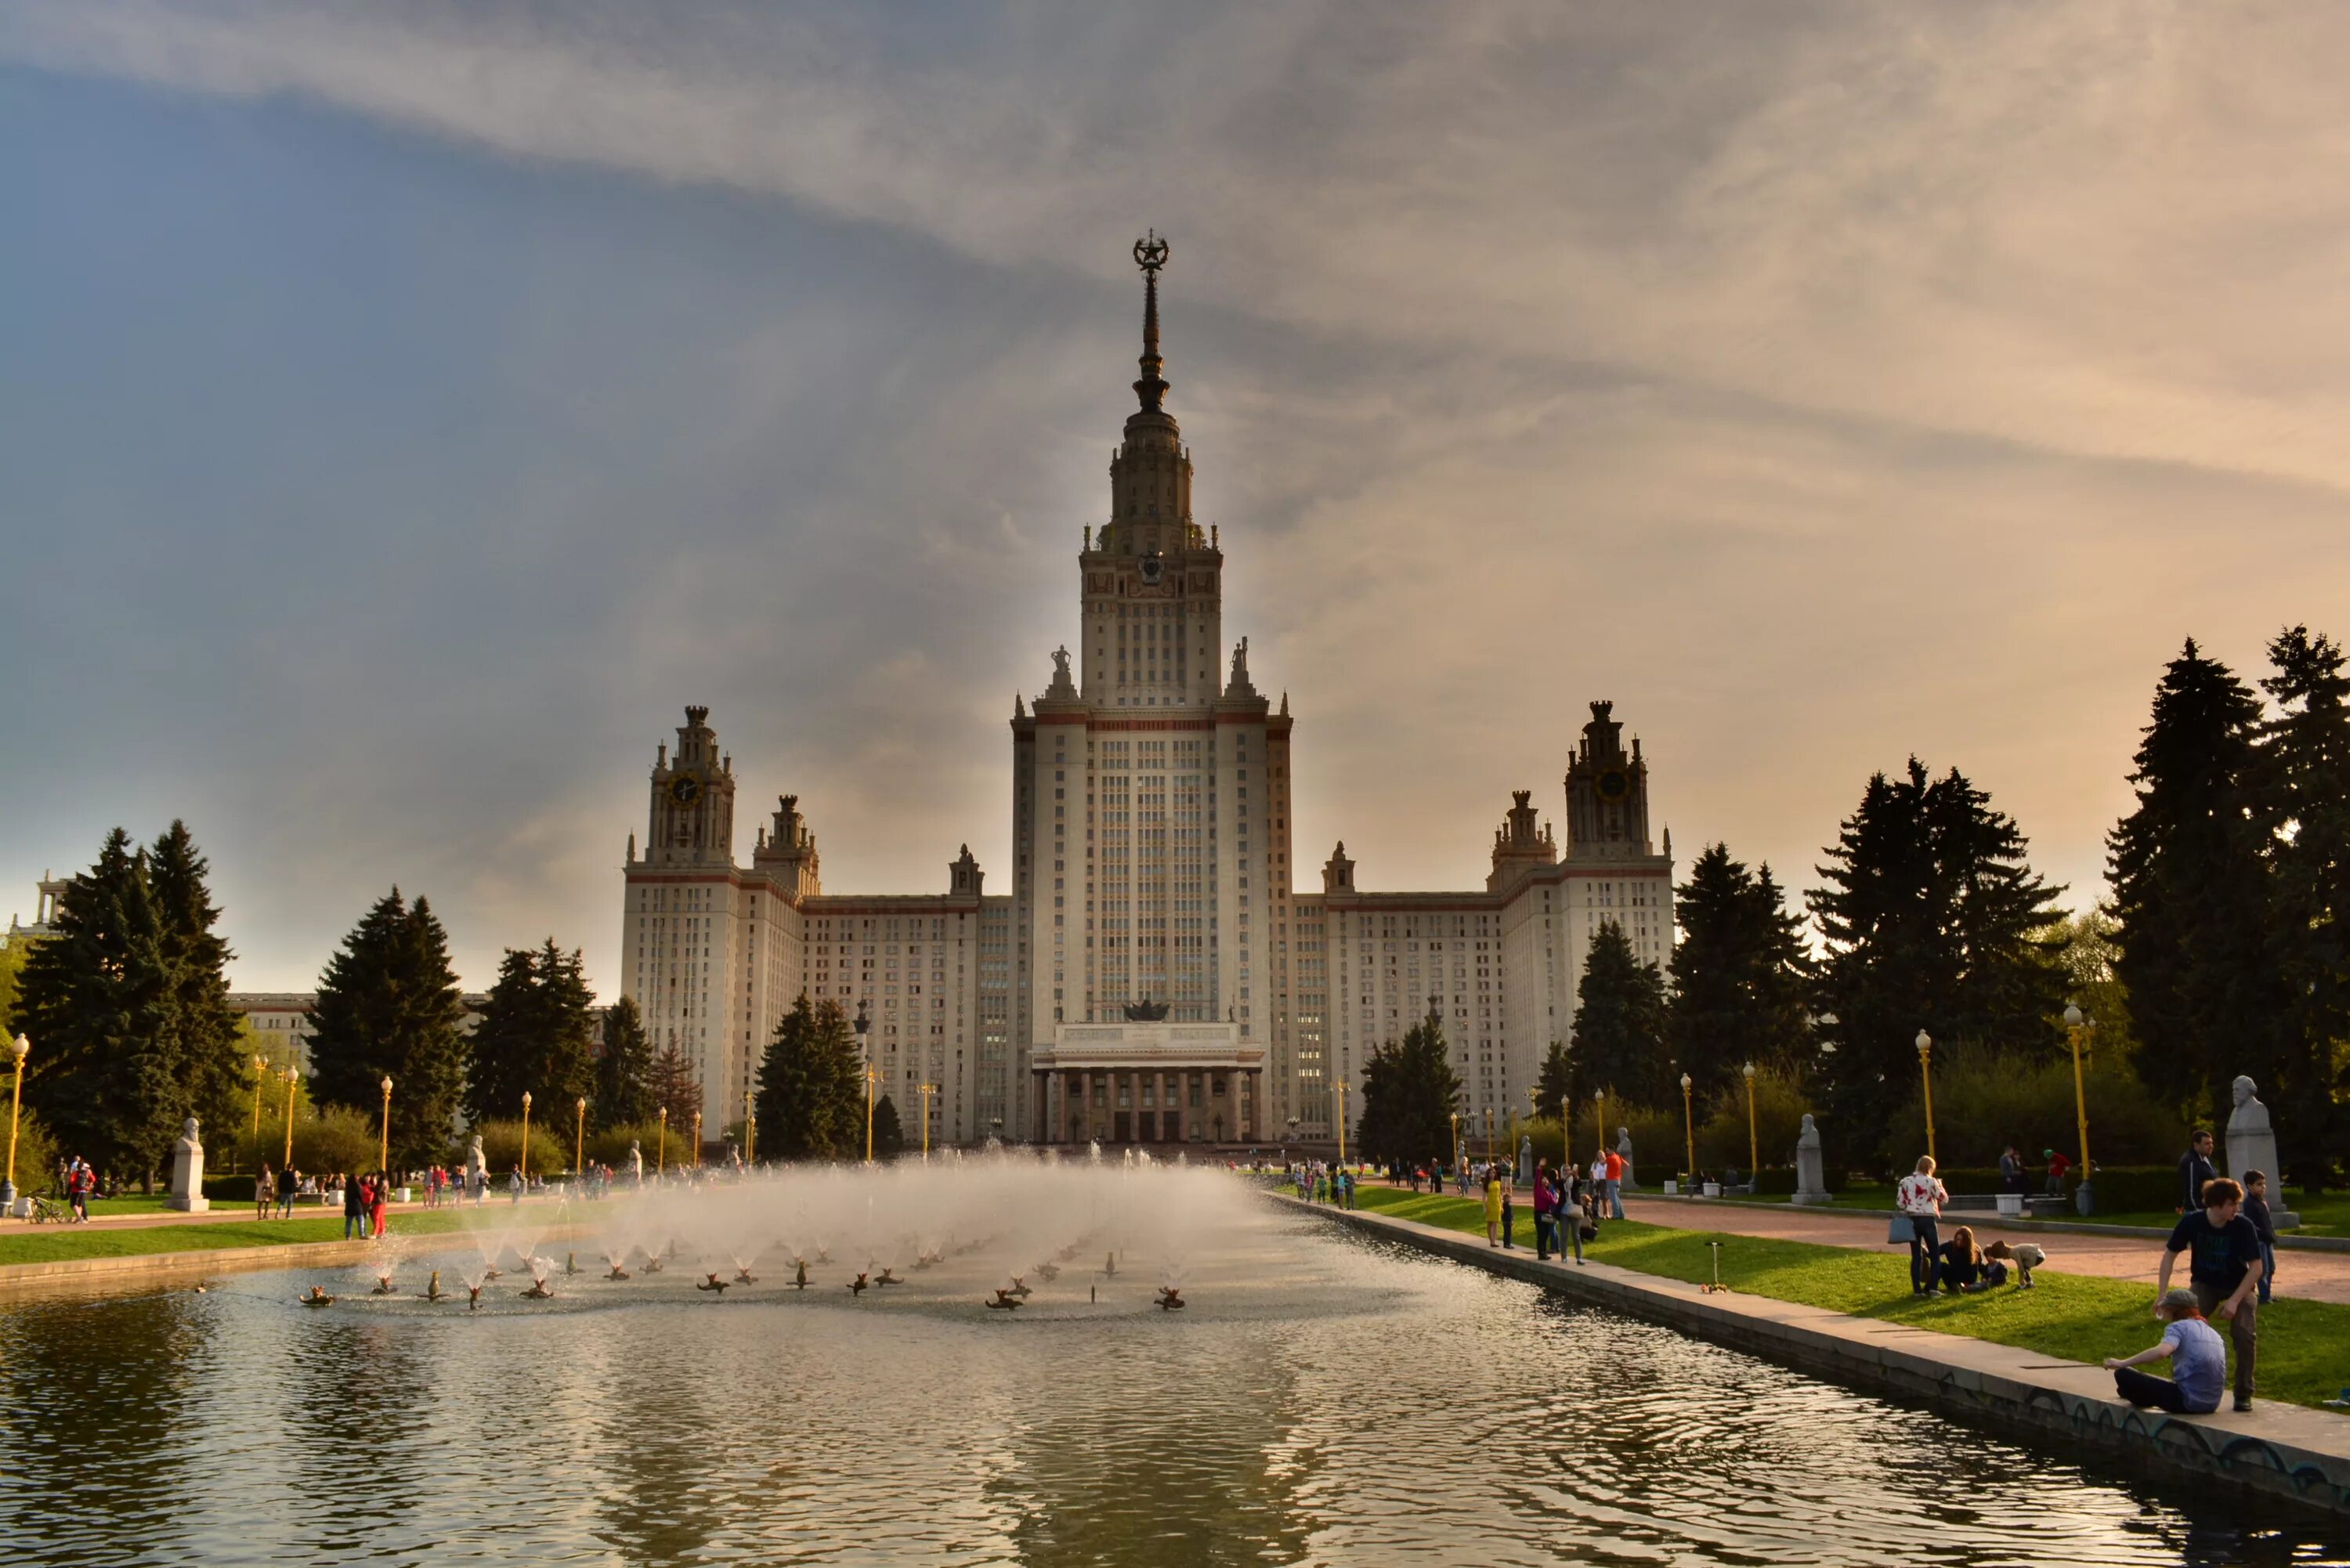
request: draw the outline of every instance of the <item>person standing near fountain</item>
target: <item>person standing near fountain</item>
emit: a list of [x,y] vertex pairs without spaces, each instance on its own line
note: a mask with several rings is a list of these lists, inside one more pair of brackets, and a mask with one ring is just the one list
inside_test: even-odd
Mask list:
[[344,1240],[350,1240],[362,1226],[363,1197],[361,1179],[356,1172],[347,1174],[343,1186],[345,1228]]
[[1903,1179],[1897,1188],[1897,1206],[1910,1226],[1912,1295],[1932,1294],[1938,1273],[1939,1214],[1950,1195],[1935,1175],[1936,1162],[1931,1156],[1920,1157],[1912,1174]]
[[1501,1229],[1504,1209],[1504,1199],[1498,1173],[1489,1168],[1484,1173],[1484,1214],[1490,1247],[1499,1248],[1502,1244]]

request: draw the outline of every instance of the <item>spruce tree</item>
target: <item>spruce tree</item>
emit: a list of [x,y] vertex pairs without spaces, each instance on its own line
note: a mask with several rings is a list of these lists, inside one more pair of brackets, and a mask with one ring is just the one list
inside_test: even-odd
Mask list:
[[1433,1168],[1454,1158],[1451,1116],[1461,1108],[1462,1085],[1451,1062],[1441,1022],[1430,1016],[1419,1022],[1399,1041],[1390,1041],[1375,1050],[1362,1070],[1361,1107],[1355,1132],[1364,1155],[1377,1162],[1397,1161]]
[[2108,873],[2118,976],[2128,995],[2141,1080],[2188,1116],[2206,1116],[2226,1103],[2226,1084],[2238,1072],[2272,1077],[2282,1057],[2280,1020],[2285,999],[2271,967],[2271,898],[2254,789],[2259,707],[2251,693],[2224,665],[2203,656],[2190,639],[2161,677],[2131,775],[2137,804],[2108,836]]
[[181,1070],[168,969],[150,894],[144,858],[120,826],[108,835],[96,863],[73,878],[55,920],[56,933],[33,950],[21,976],[14,1030],[29,1035],[34,1047],[24,1083],[24,1104],[38,1115],[62,1149],[87,1158],[102,1170],[138,1173],[150,1188],[191,1109]]
[[690,1138],[691,1117],[702,1103],[702,1091],[691,1063],[671,1040],[655,1054],[646,1082],[655,1115],[666,1109],[670,1124]]
[[849,1019],[837,1002],[827,1000],[815,1006],[809,1064],[809,1093],[825,1110],[824,1126],[829,1136],[831,1154],[840,1158],[861,1158],[864,1154],[866,1076],[862,1053]]
[[234,954],[213,929],[220,911],[210,904],[207,864],[183,821],[175,820],[150,850],[150,888],[158,924],[183,1094],[192,1113],[225,1134],[251,1081],[242,1017],[229,1002],[226,965]]
[[1540,1116],[1564,1115],[1575,1089],[1572,1056],[1562,1040],[1553,1037],[1539,1072],[1536,1088],[1537,1112]]
[[[1827,1064],[1832,1113],[1859,1138],[1888,1139],[1890,1114],[1913,1093],[1919,1070],[1914,1038],[1922,1030],[1948,1047],[1961,1042],[2054,1052],[2065,987],[2056,890],[2030,870],[2021,831],[1956,769],[1936,781],[1914,756],[1901,779],[1875,774],[1818,872],[1824,884],[1807,895],[1825,947],[1816,990],[1824,1033],[1836,1049]],[[1874,1152],[1894,1153],[1888,1140]]]
[[322,974],[311,1021],[309,1091],[319,1105],[354,1108],[373,1118],[382,1112],[381,1079],[393,1079],[389,1133],[395,1165],[425,1164],[446,1151],[464,1075],[462,997],[447,955],[446,936],[423,898],[409,904],[396,887],[364,912]]
[[469,1067],[462,1104],[468,1123],[476,1127],[492,1120],[516,1119],[522,1115],[521,1096],[527,1091],[538,1104],[549,1101],[549,1091],[538,1073],[549,1024],[535,950],[508,949],[502,955],[497,976],[487,992],[475,1027],[468,1040]]
[[1667,1006],[1662,974],[1655,964],[1640,962],[1619,922],[1603,919],[1586,953],[1573,1023],[1574,1053],[1586,1092],[1603,1090],[1612,1097],[1657,1106],[1678,1098],[1666,1043]]
[[2270,968],[2282,996],[2282,1081],[2262,1087],[2281,1107],[2277,1119],[2299,1136],[2307,1158],[2297,1161],[2304,1184],[2315,1189],[2330,1167],[2350,1154],[2350,1119],[2345,1118],[2342,1098],[2350,1086],[2350,681],[2340,646],[2297,625],[2281,633],[2268,647],[2274,673],[2261,682],[2274,708],[2262,735],[2256,808],[2271,860],[2273,912],[2268,929]]
[[1765,932],[1754,921],[1755,885],[1747,867],[1731,857],[1724,843],[1704,847],[1692,864],[1689,880],[1675,890],[1677,940],[1671,958],[1672,980],[1669,1034],[1674,1057],[1696,1079],[1700,1093],[1710,1095],[1725,1086],[1742,1064],[1754,1059],[1760,1023],[1757,991],[1763,965],[1758,947]]
[[831,1153],[827,1107],[817,1105],[810,1091],[813,1050],[816,1028],[814,1005],[804,991],[779,1022],[762,1058],[754,1101],[764,1144],[773,1159],[795,1161],[821,1158]]
[[623,995],[608,1010],[605,1020],[603,1050],[596,1064],[595,1085],[590,1094],[591,1120],[600,1128],[643,1124],[653,1120],[657,1107],[650,1085],[653,1055],[634,999]]
[[899,1113],[890,1096],[884,1094],[875,1103],[872,1115],[872,1152],[877,1160],[895,1158],[904,1152],[906,1141]]

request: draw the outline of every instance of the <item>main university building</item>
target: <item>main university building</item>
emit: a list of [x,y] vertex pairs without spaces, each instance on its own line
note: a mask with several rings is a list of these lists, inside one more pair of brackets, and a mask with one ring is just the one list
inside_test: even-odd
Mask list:
[[1671,846],[1650,843],[1646,763],[1605,702],[1596,702],[1566,772],[1564,850],[1522,790],[1495,833],[1482,890],[1428,893],[1361,891],[1343,842],[1322,866],[1318,891],[1298,891],[1291,831],[1293,716],[1253,683],[1245,638],[1225,652],[1220,531],[1193,522],[1191,457],[1165,403],[1155,281],[1164,244],[1137,245],[1147,283],[1139,402],[1109,465],[1110,508],[1078,556],[1079,645],[1055,654],[1052,683],[1011,715],[1012,891],[988,895],[968,846],[949,866],[943,893],[837,896],[822,890],[816,838],[792,794],[760,826],[747,867],[734,858],[736,778],[702,706],[655,755],[643,846],[631,835],[625,870],[623,991],[637,1001],[656,1046],[675,1043],[697,1066],[711,1127],[736,1120],[778,1020],[803,992],[868,1016],[867,1056],[910,1124],[929,1085],[933,1137],[943,1140],[1257,1145],[1335,1136],[1341,1083],[1353,1087],[1369,1054],[1436,1010],[1473,1119],[1522,1110],[1551,1040],[1567,1038],[1585,954],[1601,920],[1618,921],[1644,961],[1670,957]]

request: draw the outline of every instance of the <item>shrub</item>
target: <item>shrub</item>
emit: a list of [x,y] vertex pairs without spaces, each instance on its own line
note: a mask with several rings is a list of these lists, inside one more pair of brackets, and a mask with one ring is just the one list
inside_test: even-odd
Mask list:
[[[553,1127],[534,1116],[529,1127],[529,1175],[543,1179],[568,1172],[573,1165],[575,1130],[567,1109]],[[503,1181],[521,1159],[523,1124],[519,1118],[484,1122],[472,1130],[482,1137],[487,1170],[494,1183]],[[462,1169],[469,1150],[472,1134],[458,1139],[452,1152],[453,1168]],[[588,1154],[593,1158],[598,1135],[591,1133],[588,1138]],[[674,1158],[680,1141],[672,1135],[670,1145]],[[625,1158],[627,1143],[624,1137],[619,1144],[619,1153]],[[648,1164],[651,1163],[651,1143],[648,1141]]]
[[1812,1108],[1800,1084],[1793,1076],[1774,1069],[1759,1069],[1754,1080],[1753,1137],[1750,1139],[1746,1089],[1742,1079],[1698,1111],[1701,1118],[1697,1130],[1697,1155],[1703,1169],[1717,1173],[1732,1167],[1748,1171],[1756,1149],[1765,1168],[1793,1166],[1803,1115]]
[[[1758,1196],[1791,1196],[1796,1189],[1797,1172],[1791,1167],[1785,1168],[1765,1168],[1756,1175],[1756,1192]],[[1846,1169],[1836,1166],[1823,1166],[1823,1179],[1825,1190],[1831,1193],[1842,1193],[1847,1187],[1849,1177]]]
[[[380,1149],[378,1119],[352,1107],[328,1107],[307,1118],[297,1114],[294,1132],[294,1162],[296,1168],[309,1174],[364,1172],[377,1168]],[[276,1153],[282,1157],[282,1145]]]
[[[1994,1167],[2008,1140],[2014,1138],[2028,1165],[2040,1166],[2043,1149],[2054,1147],[2078,1159],[2078,1137],[2073,1070],[2069,1055],[2047,1059],[1960,1044],[1935,1056],[1933,1079],[1937,1151],[1946,1164],[1964,1168]],[[2174,1158],[2184,1147],[2185,1125],[2162,1106],[2126,1064],[2098,1059],[2089,1065],[2085,1085],[2093,1152],[2101,1164],[2137,1165]],[[1923,1095],[1912,1094],[1892,1118],[1897,1168],[1906,1170],[1923,1149]],[[1905,1159],[1899,1150],[1911,1142],[1917,1147]]]
[[255,1199],[255,1190],[256,1177],[251,1174],[213,1177],[208,1175],[203,1181],[203,1192],[207,1199],[214,1203],[230,1204],[253,1203]]
[[[661,1155],[661,1128],[656,1121],[639,1124],[617,1126],[598,1131],[591,1129],[587,1137],[587,1159],[609,1165],[624,1178],[628,1173],[630,1140],[639,1142],[647,1176],[654,1174]],[[682,1137],[672,1134],[667,1139],[667,1161],[673,1166],[691,1152],[685,1146],[691,1142],[691,1129]]]
[[[16,1133],[15,1179],[20,1193],[46,1193],[56,1184],[57,1166],[63,1153],[35,1113],[26,1109],[19,1114]],[[5,1137],[5,1129],[0,1129],[0,1137]]]

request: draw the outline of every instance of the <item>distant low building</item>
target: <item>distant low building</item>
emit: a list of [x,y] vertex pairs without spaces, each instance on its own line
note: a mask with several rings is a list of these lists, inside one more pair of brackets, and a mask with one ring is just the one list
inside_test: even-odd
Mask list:
[[20,940],[37,940],[52,935],[63,896],[68,885],[68,880],[54,878],[46,870],[43,877],[36,885],[36,920],[30,925],[21,924],[16,915],[12,914],[4,946]]

